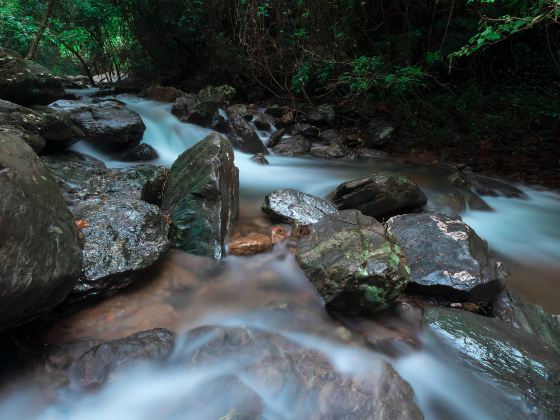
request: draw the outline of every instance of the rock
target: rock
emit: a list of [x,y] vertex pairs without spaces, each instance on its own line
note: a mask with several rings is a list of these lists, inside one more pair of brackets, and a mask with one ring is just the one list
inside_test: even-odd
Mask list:
[[80,385],[85,388],[96,388],[110,381],[135,365],[147,361],[163,361],[171,355],[175,342],[175,335],[164,329],[154,329],[132,335],[123,339],[112,341],[98,345],[83,354],[70,366],[69,371],[71,376],[79,379]]
[[252,112],[244,105],[233,105],[227,108],[227,113],[229,118],[228,125],[228,132],[231,143],[233,147],[247,153],[251,153],[255,154],[260,153],[264,155],[268,155],[268,150],[264,145],[253,128],[249,121],[252,119]]
[[267,165],[270,163],[262,153],[259,153],[249,158],[253,161],[258,163],[262,165]]
[[35,111],[7,101],[0,100],[0,128],[19,134],[25,141],[29,145],[38,153],[42,151],[47,145],[52,149],[67,147],[76,142],[79,138],[84,136],[84,133],[69,120],[66,116],[57,113],[45,107],[35,107]]
[[57,181],[64,194],[67,204],[71,207],[78,203],[91,197],[109,198],[114,196],[118,198],[125,197],[143,200],[151,204],[160,205],[164,187],[170,171],[163,167],[151,165],[136,165],[132,167],[119,169],[107,169],[103,163],[89,156],[74,152],[65,152],[45,156],[42,158],[45,163]]
[[257,113],[254,117],[252,121],[253,125],[259,130],[264,131],[270,131],[274,125],[274,121],[272,117],[271,117],[267,114],[261,113]]
[[335,159],[344,157],[346,154],[341,146],[336,144],[332,144],[328,146],[316,143],[313,143],[311,147],[310,154],[316,157],[327,159]]
[[[187,333],[184,338],[185,342],[194,344],[174,354],[173,360],[177,365],[190,367],[197,373],[223,365],[224,361],[235,361],[236,365],[243,366],[241,381],[256,391],[260,398],[250,398],[245,389],[232,388],[231,368],[225,371],[229,375],[211,376],[212,382],[207,381],[197,388],[195,401],[201,400],[200,393],[210,387],[213,395],[228,395],[235,399],[224,408],[235,407],[235,412],[258,414],[249,418],[262,417],[262,410],[257,409],[262,406],[272,405],[283,414],[289,410],[289,417],[314,420],[333,419],[421,419],[422,415],[414,403],[414,394],[410,386],[404,382],[389,364],[382,362],[366,364],[370,369],[362,376],[343,375],[324,354],[304,347],[278,334],[247,328],[202,327]],[[217,418],[218,414],[207,418]]]
[[336,112],[334,106],[330,104],[324,104],[320,106],[307,112],[304,118],[304,122],[314,125],[318,125],[322,126],[330,124],[334,122],[336,116]]
[[305,137],[301,135],[298,135],[290,137],[281,139],[277,145],[273,147],[273,151],[279,155],[288,156],[294,156],[303,155],[309,152],[311,148],[311,142]]
[[145,126],[139,114],[127,108],[126,105],[122,104],[117,101],[102,101],[102,102],[76,108],[69,110],[69,115],[72,121],[82,129],[85,134],[87,140],[95,143],[99,146],[125,148],[135,146],[141,142],[145,129]]
[[325,130],[321,132],[318,140],[327,145],[335,145],[342,146],[344,143],[344,136],[339,130],[333,129]]
[[[107,83],[105,87],[113,88],[110,94],[114,95],[126,93],[137,94],[142,91],[146,88],[148,83],[146,78],[140,75],[132,75],[116,81],[114,84]],[[105,96],[108,94],[106,93],[100,95]],[[102,88],[105,86],[99,86]]]
[[143,96],[149,99],[162,102],[175,102],[180,96],[184,95],[184,92],[180,90],[173,87],[167,87],[156,85],[152,85],[142,91]]
[[387,308],[391,305],[408,284],[409,269],[400,247],[379,221],[353,210],[349,210],[325,216],[314,226],[310,235],[300,240],[296,253],[296,258],[305,273],[315,286],[327,305],[331,310],[352,314],[360,313],[371,314]]
[[21,324],[44,314],[59,304],[73,288],[80,274],[82,257],[78,236],[71,214],[67,209],[59,189],[46,168],[29,146],[20,138],[10,132],[0,132],[0,221],[0,329]]
[[483,196],[502,197],[513,198],[528,199],[528,196],[518,188],[501,180],[480,175],[476,175],[468,172],[465,175],[472,189],[478,194]]
[[[508,396],[508,410],[514,403],[513,415],[522,418],[558,418],[560,414],[560,364],[558,355],[543,347],[541,342],[532,335],[508,325],[502,321],[474,314],[469,312],[438,307],[427,307],[424,314],[424,320],[442,341],[443,346],[452,351],[454,361],[458,360],[464,366],[496,387],[505,391]],[[506,415],[505,418],[513,418]]]
[[167,238],[168,226],[158,207],[136,199],[112,196],[107,199],[91,198],[79,203],[72,209],[75,218],[84,222],[81,231],[85,238],[85,244],[83,252],[83,270],[80,278],[68,300],[68,304],[109,296],[131,284],[135,279],[136,275],[154,264],[171,248]]
[[270,137],[267,146],[269,147],[273,147],[277,145],[281,140],[285,134],[286,130],[282,128],[273,132]]
[[231,241],[228,245],[229,254],[240,256],[247,256],[252,255],[270,250],[272,247],[272,241],[269,235],[258,233],[254,233],[237,238]]
[[216,131],[226,134],[228,129],[228,125],[227,121],[222,115],[218,114],[219,115],[215,115],[210,123],[209,128]]
[[29,60],[25,60],[17,53],[6,49],[0,48],[0,98],[9,101],[22,105],[46,105],[64,97],[65,93],[64,88],[60,80],[50,74],[48,70],[39,64]]
[[88,76],[79,75],[75,76],[68,75],[61,78],[60,79],[65,89],[84,89],[89,87],[90,81]]
[[177,98],[172,107],[172,113],[181,121],[199,125],[206,127],[210,125],[214,118],[218,116],[219,112],[217,103],[201,99],[200,97],[194,94],[185,94]]
[[234,153],[230,143],[226,138],[216,133],[212,133],[193,147],[184,152],[172,165],[171,172],[163,197],[162,207],[169,215],[171,219],[169,237],[174,246],[187,252],[219,259],[223,254],[225,237],[237,218],[239,206],[238,198],[239,184],[239,171],[234,165]]
[[267,108],[264,112],[269,115],[270,115],[275,118],[280,118],[285,114],[290,111],[290,107],[276,105],[272,105],[272,106]]
[[323,216],[337,212],[336,208],[328,202],[320,198],[291,189],[282,189],[267,195],[261,208],[263,212],[280,220],[285,222],[306,225],[317,223]]
[[228,103],[234,98],[237,93],[235,88],[229,85],[222,85],[217,87],[209,86],[199,91],[198,95],[201,100],[218,104],[220,107]]
[[362,132],[363,140],[363,146],[369,148],[377,149],[381,149],[385,147],[390,141],[393,135],[395,129],[389,122],[382,120],[374,119],[369,121],[366,127]]
[[411,272],[408,289],[409,293],[418,293],[444,297],[453,301],[466,302],[487,303],[503,289],[507,278],[507,269],[491,255],[486,242],[479,237],[474,230],[461,221],[460,217],[448,216],[437,213],[429,214],[412,214],[393,217],[387,223],[387,230],[394,236],[405,252]]
[[118,160],[129,162],[142,161],[148,161],[153,160],[158,158],[158,154],[154,148],[151,145],[143,143],[129,148],[122,153],[118,156]]
[[419,211],[427,202],[427,197],[417,185],[406,176],[384,175],[372,175],[341,184],[329,198],[339,210],[350,209],[356,209],[369,216],[377,218],[383,218],[410,212]]
[[549,349],[560,355],[560,317],[548,314],[541,306],[529,302],[516,293],[506,289],[499,294],[493,301],[493,314],[496,318],[506,322],[528,334],[532,334],[535,338],[541,341],[544,347]]
[[50,151],[63,149],[70,146],[86,136],[78,126],[74,124],[68,116],[45,106],[33,106],[33,110],[43,118],[43,122],[38,125],[39,134],[46,140],[46,149]]
[[314,139],[315,138],[319,137],[320,131],[317,127],[307,124],[299,123],[301,124],[296,124],[293,129],[293,134],[296,135],[302,135],[306,137]]

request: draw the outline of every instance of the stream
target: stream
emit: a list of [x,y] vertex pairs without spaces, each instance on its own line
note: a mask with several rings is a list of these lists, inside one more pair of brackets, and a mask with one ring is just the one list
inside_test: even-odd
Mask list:
[[[271,253],[247,257],[226,256],[223,270],[217,273],[198,258],[173,250],[162,264],[146,273],[145,285],[110,299],[73,317],[46,334],[54,342],[91,337],[114,339],[151,328],[162,327],[181,333],[206,324],[228,328],[251,326],[275,334],[300,346],[322,353],[342,376],[360,380],[375,374],[387,360],[413,388],[417,405],[427,419],[494,419],[523,417],[531,412],[518,395],[511,394],[460,365],[455,355],[442,346],[442,336],[428,329],[421,334],[419,350],[391,358],[366,347],[353,345],[337,334],[338,324],[326,315],[321,299],[299,268],[285,244],[279,243]],[[247,397],[239,392],[235,382],[224,386],[217,378],[234,377],[257,393],[263,403],[259,413],[262,419],[313,418],[313,396],[301,395],[296,373],[283,370],[285,390],[279,398],[272,383],[262,383],[248,366],[257,363],[275,363],[261,360],[261,347],[245,347],[242,355],[232,351],[198,369],[183,368],[174,357],[180,352],[200,352],[204,342],[179,342],[172,357],[164,364],[148,363],[130,370],[94,393],[64,397],[54,405],[39,409],[33,404],[33,390],[0,403],[0,418],[81,419],[176,419],[238,419],[227,410]],[[482,197],[494,211],[475,210],[466,203],[460,217],[484,238],[510,269],[509,287],[553,313],[560,313],[560,193],[519,185],[528,200],[497,197]],[[448,179],[452,170],[410,162],[381,154],[362,161],[330,161],[311,158],[290,158],[272,155],[266,157],[271,164],[264,166],[252,161],[250,155],[235,151],[235,162],[240,172],[240,224],[261,227],[271,225],[259,208],[265,195],[280,188],[292,188],[324,198],[342,182],[372,173],[397,173],[407,175],[419,184],[428,197],[430,209],[446,209],[446,198],[456,190]],[[143,142],[155,147],[160,157],[153,164],[170,166],[179,155],[206,136],[210,130],[178,121],[171,113],[171,105],[120,94],[117,98],[140,114],[146,126]],[[127,166],[83,141],[72,146],[73,150],[89,154],[116,168]],[[303,306],[310,313],[303,318],[278,309],[287,304]],[[107,322],[107,314],[112,311],[119,315]],[[262,308],[271,305],[273,309],[263,312]]]

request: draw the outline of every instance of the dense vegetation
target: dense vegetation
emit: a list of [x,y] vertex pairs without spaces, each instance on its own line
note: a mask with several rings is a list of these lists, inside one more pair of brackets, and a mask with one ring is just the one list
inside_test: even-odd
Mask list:
[[390,112],[411,137],[426,139],[439,148],[461,140],[470,144],[481,139],[503,146],[517,143],[526,135],[510,129],[514,119],[523,130],[530,126],[541,143],[550,135],[549,130],[558,128],[560,104],[557,93],[560,89],[560,0],[132,0],[0,0],[0,45],[27,55],[42,26],[46,24],[37,49],[36,59],[57,73],[100,75],[112,81],[127,75],[134,75],[187,89],[199,88],[212,83],[231,83],[249,100],[258,100],[272,95],[287,100],[331,101],[360,112]]

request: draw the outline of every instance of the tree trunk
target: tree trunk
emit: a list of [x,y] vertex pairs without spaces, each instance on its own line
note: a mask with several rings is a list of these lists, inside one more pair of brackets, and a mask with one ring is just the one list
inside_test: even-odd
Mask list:
[[47,10],[46,11],[43,20],[39,29],[36,34],[30,49],[26,57],[29,61],[34,59],[42,36],[48,24],[48,21],[52,11],[54,4],[54,0],[48,0]]
[[63,42],[61,42],[62,45],[76,57],[81,64],[88,78],[91,85],[95,85],[95,82],[92,74],[87,64],[83,58],[81,56],[78,51],[77,51],[68,44]]

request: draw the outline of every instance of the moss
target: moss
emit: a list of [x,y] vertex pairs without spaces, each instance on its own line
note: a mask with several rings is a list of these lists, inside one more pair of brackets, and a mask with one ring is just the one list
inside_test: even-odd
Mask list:
[[364,285],[363,287],[364,291],[364,295],[367,300],[378,305],[385,306],[386,304],[384,296],[385,296],[385,291],[375,286],[371,285]]

